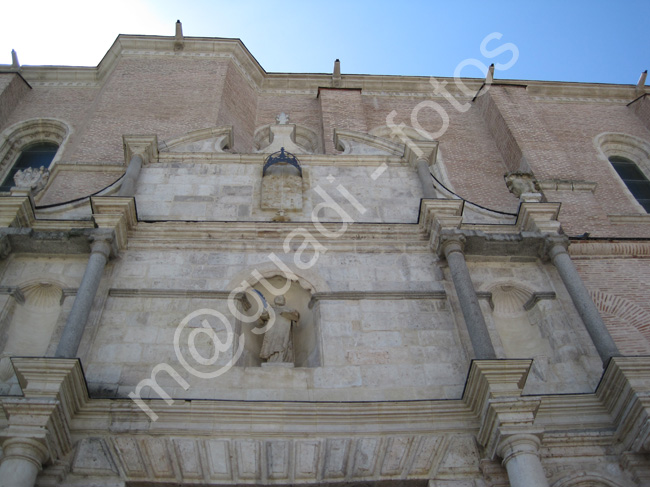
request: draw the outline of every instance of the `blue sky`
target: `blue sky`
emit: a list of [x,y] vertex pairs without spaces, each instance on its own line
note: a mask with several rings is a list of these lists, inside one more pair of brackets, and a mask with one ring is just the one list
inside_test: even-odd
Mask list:
[[[9,64],[11,48],[17,49],[20,64],[46,64],[96,66],[119,34],[173,35],[175,19],[181,19],[186,36],[239,37],[267,72],[331,72],[334,59],[341,58],[343,73],[409,75],[452,77],[458,65],[466,61],[462,76],[483,77],[480,66],[493,62],[505,64],[511,61],[514,45],[519,54],[511,68],[496,71],[496,78],[634,84],[643,70],[650,68],[650,0],[588,1],[581,0],[511,1],[327,1],[232,1],[114,0],[104,3],[83,0],[55,1],[32,0],[3,6],[3,27],[0,33],[0,63]],[[491,33],[493,37],[482,53],[480,44]],[[493,33],[502,34],[498,40]]]

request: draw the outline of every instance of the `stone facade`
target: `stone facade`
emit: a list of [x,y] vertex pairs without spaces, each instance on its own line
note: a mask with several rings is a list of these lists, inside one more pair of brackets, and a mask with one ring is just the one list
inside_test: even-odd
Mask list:
[[[340,74],[338,62],[333,74],[267,74],[238,40],[183,37],[179,26],[176,37],[120,36],[97,68],[0,66],[0,170],[3,180],[23,150],[38,141],[58,144],[45,186],[17,187],[0,196],[0,486],[6,486],[322,485],[348,484],[446,487],[531,486],[644,486],[650,482],[650,340],[650,218],[610,165],[608,157],[627,157],[650,177],[648,97],[645,87],[528,81],[446,80],[445,91],[427,78]],[[272,360],[261,354],[265,334],[281,318],[284,332],[274,338],[285,353]],[[283,149],[297,157],[295,164],[268,156]],[[276,294],[285,296],[286,305],[273,305]]]

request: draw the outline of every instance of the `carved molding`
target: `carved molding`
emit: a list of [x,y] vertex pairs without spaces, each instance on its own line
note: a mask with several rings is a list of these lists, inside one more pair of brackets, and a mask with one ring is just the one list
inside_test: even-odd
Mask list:
[[136,227],[138,220],[136,212],[135,199],[131,197],[105,196],[96,196],[91,198],[91,205],[93,214],[93,218],[98,228],[103,229],[109,229],[115,232],[115,242],[119,251],[125,249],[128,243],[128,232]]

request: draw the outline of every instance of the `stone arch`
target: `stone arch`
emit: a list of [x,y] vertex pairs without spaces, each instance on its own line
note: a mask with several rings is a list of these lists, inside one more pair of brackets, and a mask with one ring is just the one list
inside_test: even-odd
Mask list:
[[595,137],[594,144],[603,159],[607,161],[610,157],[619,156],[632,160],[637,163],[644,173],[650,178],[650,142],[635,136],[622,133],[605,132],[607,133],[602,133]]
[[553,483],[550,487],[626,487],[630,485],[630,482],[620,483],[620,479],[614,479],[607,475],[597,472],[578,471],[562,477]]
[[[629,196],[644,213],[648,211],[647,203],[643,203],[639,196],[635,196],[628,186],[627,182],[622,179],[614,166],[615,158],[617,163],[630,163],[625,166],[631,169],[634,165],[641,171],[647,180],[650,180],[650,143],[643,139],[623,133],[608,133],[599,134],[593,141],[599,153],[599,157],[607,161],[607,165],[610,169],[613,177],[613,181],[617,181],[620,186],[625,189]],[[643,199],[647,199],[647,194]]]
[[11,168],[18,158],[22,150],[38,142],[50,142],[60,146],[48,169],[51,169],[61,158],[68,140],[72,131],[71,127],[65,122],[61,120],[50,118],[40,118],[22,121],[11,126],[4,130],[0,136],[0,180],[4,180]]
[[244,290],[242,286],[247,288],[252,287],[263,278],[270,278],[277,275],[283,275],[291,280],[298,282],[300,286],[312,294],[331,291],[325,280],[316,272],[310,269],[299,269],[294,265],[289,263],[283,262],[282,268],[272,261],[267,261],[253,266],[236,274],[229,282],[227,289],[239,289]]

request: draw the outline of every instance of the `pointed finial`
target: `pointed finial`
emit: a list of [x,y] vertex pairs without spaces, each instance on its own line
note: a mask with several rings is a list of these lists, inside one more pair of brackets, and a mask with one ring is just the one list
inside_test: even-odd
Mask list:
[[336,58],[334,65],[333,73],[332,78],[332,86],[335,87],[340,87],[341,81],[341,77],[340,60]]
[[16,51],[13,48],[11,52],[12,56],[12,63],[11,67],[15,69],[19,69],[20,67]]
[[184,47],[184,38],[182,30],[182,24],[180,20],[177,20],[177,21],[175,25],[175,37],[174,50],[182,50]]
[[493,62],[489,67],[487,73],[485,81],[486,84],[490,84],[493,82],[494,78],[494,74],[495,66]]
[[647,70],[645,70],[641,75],[636,86],[636,91],[639,92],[644,92],[645,90],[645,86],[647,75]]

